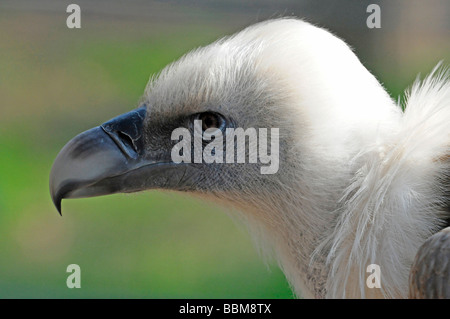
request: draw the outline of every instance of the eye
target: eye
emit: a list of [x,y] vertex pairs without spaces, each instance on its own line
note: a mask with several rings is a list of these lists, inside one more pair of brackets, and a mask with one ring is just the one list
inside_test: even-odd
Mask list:
[[224,134],[225,128],[227,123],[224,117],[218,113],[212,112],[204,112],[196,114],[194,119],[201,122],[201,127],[197,125],[195,126],[195,130],[202,135],[203,139],[208,140],[214,135],[216,136],[220,134]]
[[225,125],[225,121],[223,117],[220,114],[212,112],[202,112],[204,113],[199,113],[197,116],[197,120],[203,121],[202,122],[202,131],[206,131],[208,129],[217,129],[221,130],[223,129]]

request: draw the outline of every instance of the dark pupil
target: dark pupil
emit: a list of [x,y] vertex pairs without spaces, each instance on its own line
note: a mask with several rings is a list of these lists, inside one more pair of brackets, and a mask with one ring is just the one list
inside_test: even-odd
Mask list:
[[201,117],[202,123],[202,129],[205,130],[209,128],[218,128],[219,125],[217,117],[213,114],[209,114],[206,114]]

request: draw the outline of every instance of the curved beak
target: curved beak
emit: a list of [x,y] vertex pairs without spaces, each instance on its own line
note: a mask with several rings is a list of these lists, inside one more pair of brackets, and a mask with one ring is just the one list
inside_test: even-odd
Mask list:
[[50,173],[50,191],[53,203],[61,214],[61,202],[63,198],[75,198],[96,196],[110,194],[118,192],[133,192],[146,188],[148,183],[140,177],[143,169],[148,169],[161,164],[145,157],[143,133],[143,123],[146,113],[146,108],[142,107],[117,117],[97,127],[91,129],[80,134],[67,143],[57,156]]

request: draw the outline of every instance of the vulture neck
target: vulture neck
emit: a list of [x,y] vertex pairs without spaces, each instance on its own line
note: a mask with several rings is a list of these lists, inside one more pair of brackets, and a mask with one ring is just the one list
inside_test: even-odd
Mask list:
[[[415,155],[399,146],[412,131],[402,132],[404,118],[400,108],[391,99],[379,83],[358,61],[354,59],[352,66],[347,69],[355,74],[341,79],[320,71],[313,77],[306,77],[312,86],[302,91],[293,105],[300,110],[296,125],[291,126],[303,128],[301,132],[292,133],[295,144],[285,151],[285,166],[280,166],[281,175],[273,188],[251,200],[238,205],[241,209],[250,213],[246,214],[251,231],[257,236],[256,242],[268,243],[262,247],[270,246],[293,289],[298,296],[309,298],[360,298],[407,297],[409,269],[419,246],[430,233],[430,227],[423,222],[422,208],[427,205],[413,195],[417,193],[428,194],[432,188],[424,176],[405,173],[422,170],[407,158]],[[366,283],[369,274],[366,269],[373,263],[381,267],[382,288],[369,288]],[[323,89],[321,94],[307,93],[320,83]],[[236,202],[237,195],[230,200]]]
[[[345,164],[334,162],[324,166],[320,172],[310,172],[301,176],[299,180],[311,180],[294,185],[287,183],[280,187],[280,192],[267,193],[257,199],[237,206],[245,213],[247,225],[264,255],[270,255],[275,257],[297,296],[307,298],[365,298],[406,297],[409,267],[422,240],[403,232],[403,219],[390,215],[389,203],[379,206],[380,192],[371,193],[377,181],[360,188],[354,185],[360,182],[367,182],[366,178],[356,179]],[[382,269],[384,289],[370,289],[366,286],[367,269],[370,264],[383,265]],[[416,227],[420,234],[421,220],[409,220],[407,228]],[[390,260],[388,256],[399,256],[400,261]],[[396,246],[394,242],[403,237],[403,241]],[[381,180],[385,177],[378,175]]]
[[[418,248],[436,230],[439,199],[436,178],[442,165],[437,156],[448,157],[448,112],[448,84],[433,80],[426,80],[424,85],[412,88],[405,114],[392,100],[379,82],[362,64],[346,44],[326,31],[304,23],[296,25],[296,32],[286,32],[293,24],[280,22],[278,31],[263,33],[270,44],[258,58],[257,73],[286,100],[274,102],[280,112],[270,116],[280,128],[280,140],[290,145],[280,148],[280,168],[277,175],[233,193],[220,194],[219,198],[238,207],[263,251],[273,252],[296,294],[308,298],[352,298],[407,297],[409,270]],[[379,264],[381,271],[381,288],[370,288],[366,285],[368,265]],[[261,108],[275,112],[273,107],[261,104]],[[279,50],[281,42],[284,50]]]

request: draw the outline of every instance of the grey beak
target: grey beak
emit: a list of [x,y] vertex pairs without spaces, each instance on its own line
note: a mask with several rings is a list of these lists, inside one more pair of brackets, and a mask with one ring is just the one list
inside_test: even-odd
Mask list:
[[79,134],[65,145],[58,155],[51,170],[49,184],[52,201],[61,214],[61,202],[63,198],[75,198],[96,196],[110,194],[118,192],[131,192],[139,190],[145,186],[143,182],[137,183],[139,172],[143,167],[151,166],[157,163],[144,158],[143,123],[146,113],[146,108],[142,107],[117,117],[99,126]]

